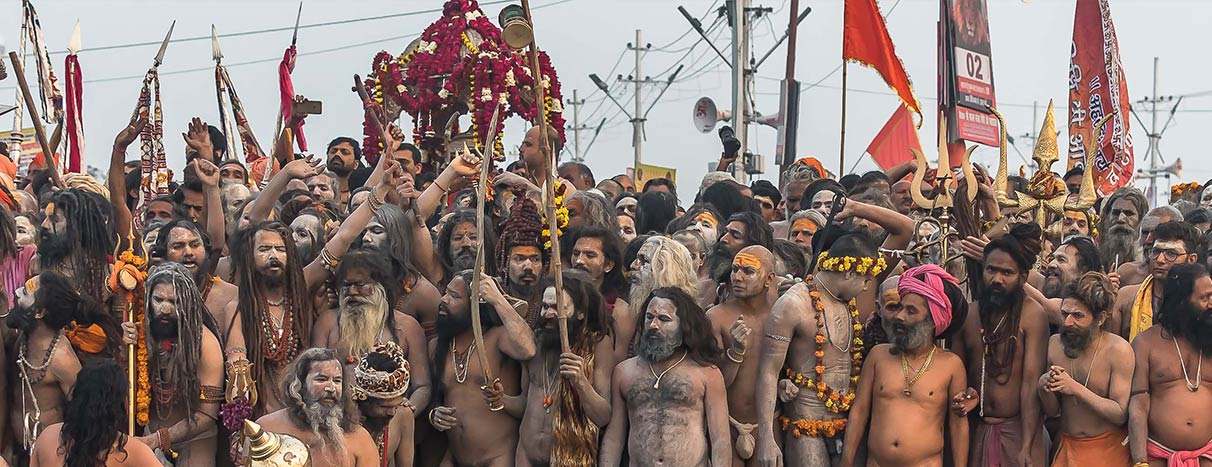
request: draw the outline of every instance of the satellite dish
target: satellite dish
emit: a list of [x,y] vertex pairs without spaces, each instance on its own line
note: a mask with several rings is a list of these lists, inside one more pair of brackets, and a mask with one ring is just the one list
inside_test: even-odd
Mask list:
[[702,97],[695,103],[693,111],[693,123],[696,129],[703,133],[708,133],[713,130],[717,122],[731,120],[731,112],[727,111],[720,111],[712,99],[708,97]]

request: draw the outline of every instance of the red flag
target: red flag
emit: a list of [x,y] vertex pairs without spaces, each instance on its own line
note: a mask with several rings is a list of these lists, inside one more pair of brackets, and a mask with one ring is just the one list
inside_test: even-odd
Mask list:
[[842,60],[853,61],[874,68],[881,76],[889,87],[894,89],[905,106],[921,116],[921,107],[913,93],[910,80],[900,60],[896,55],[894,46],[875,0],[845,0]]
[[[280,115],[284,123],[289,122],[292,116],[293,101],[295,96],[291,74],[295,66],[297,51],[293,44],[285,50],[283,58],[279,65],[280,105]],[[307,152],[307,142],[303,130],[303,122],[301,121],[291,129],[297,143],[301,152]],[[279,136],[275,135],[275,139]]]
[[65,60],[66,79],[65,94],[66,101],[65,128],[67,143],[67,156],[68,164],[66,168],[61,168],[64,172],[81,173],[81,161],[84,151],[84,138],[82,120],[82,75],[77,55],[69,53]]
[[1125,74],[1120,60],[1118,43],[1107,0],[1077,0],[1073,32],[1073,43],[1069,82],[1069,167],[1085,164],[1086,148],[1094,124],[1100,121],[1114,109],[1115,113],[1106,124],[1095,146],[1097,152],[1094,158],[1094,178],[1099,196],[1107,196],[1119,188],[1131,184],[1134,174],[1134,154],[1129,122],[1130,105]]
[[909,109],[905,105],[900,105],[871,142],[867,148],[867,152],[882,170],[886,170],[905,162],[913,159],[910,149],[922,150]]

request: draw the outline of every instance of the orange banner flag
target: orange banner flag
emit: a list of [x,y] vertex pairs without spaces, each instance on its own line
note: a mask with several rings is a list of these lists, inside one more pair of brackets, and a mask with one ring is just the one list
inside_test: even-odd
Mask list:
[[895,53],[895,48],[875,0],[845,0],[844,11],[843,43],[842,57],[844,61],[853,61],[871,67],[879,73],[889,87],[895,90],[904,105],[921,117],[921,107],[913,93],[910,80],[900,60]]
[[922,150],[909,109],[901,104],[868,146],[867,152],[882,170],[886,170],[913,159],[910,149]]

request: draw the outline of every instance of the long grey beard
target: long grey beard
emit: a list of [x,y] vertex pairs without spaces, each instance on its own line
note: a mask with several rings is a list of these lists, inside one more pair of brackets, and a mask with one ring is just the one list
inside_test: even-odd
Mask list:
[[1116,228],[1112,228],[1100,235],[1099,251],[1104,267],[1114,273],[1112,269],[1125,263],[1137,261],[1140,257],[1139,250],[1139,243],[1140,235],[1138,231],[1126,231]]
[[309,427],[315,436],[320,439],[324,446],[331,448],[342,457],[346,451],[343,429],[340,425],[344,415],[342,406],[338,403],[330,406],[318,401],[311,401],[306,403],[305,412]]
[[369,351],[373,346],[385,322],[386,306],[385,297],[377,296],[371,303],[343,307],[338,316],[340,332],[340,347],[348,351],[351,356],[359,357]]
[[682,337],[680,332],[671,337],[665,337],[658,334],[651,334],[646,331],[636,345],[636,354],[650,362],[656,362],[664,360],[670,357],[678,348],[682,346]]

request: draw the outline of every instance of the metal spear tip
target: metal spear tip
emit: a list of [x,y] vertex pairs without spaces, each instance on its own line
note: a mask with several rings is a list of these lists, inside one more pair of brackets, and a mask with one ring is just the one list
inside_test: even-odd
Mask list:
[[164,55],[166,51],[174,30],[175,26],[176,20],[174,20],[171,25],[157,53],[154,60],[154,66],[159,66],[163,61]]
[[212,58],[216,61],[220,61],[223,57],[223,56],[218,39],[217,30],[214,24],[212,24],[211,32]]
[[301,13],[303,5],[303,1],[300,1],[297,13],[296,20],[293,30],[291,44],[293,46],[297,44],[298,31],[301,17]]
[[[82,48],[81,31],[79,19],[77,20],[67,46],[70,55],[76,55]],[[3,46],[0,46],[0,51],[3,51]]]

